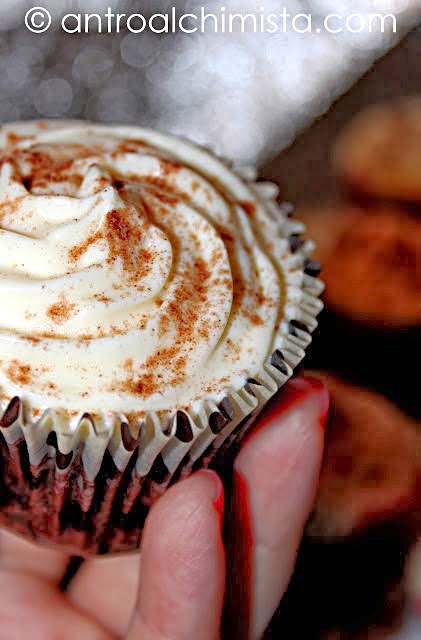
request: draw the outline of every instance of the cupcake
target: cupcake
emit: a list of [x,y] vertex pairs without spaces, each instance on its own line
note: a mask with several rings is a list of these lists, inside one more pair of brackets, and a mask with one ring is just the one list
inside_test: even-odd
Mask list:
[[280,637],[281,631],[286,637],[321,638],[367,638],[371,636],[389,638],[399,623],[405,603],[405,569],[409,552],[420,533],[420,486],[421,474],[420,435],[416,421],[405,415],[381,395],[353,385],[331,374],[311,371],[311,375],[320,377],[329,390],[331,402],[325,441],[325,450],[318,490],[312,513],[302,542],[293,576],[274,623],[274,638]]
[[417,422],[397,409],[390,401],[376,393],[350,384],[340,378],[324,372],[316,372],[326,385],[331,396],[331,408],[326,435],[325,452],[317,495],[312,516],[306,532],[311,536],[324,539],[343,538],[362,533],[385,522],[396,520],[404,516],[415,521],[420,508],[419,483],[421,479],[421,438]]
[[353,194],[358,197],[414,203],[421,204],[421,96],[412,96],[395,101],[371,106],[360,113],[352,120],[339,136],[334,149],[333,162],[337,174],[342,178]]
[[113,552],[137,548],[148,509],[170,484],[204,466],[226,470],[233,452],[251,425],[251,420],[292,374],[293,368],[302,360],[321,307],[318,297],[322,289],[309,256],[314,244],[298,240],[303,225],[289,219],[277,203],[275,186],[256,182],[250,170],[240,175],[204,150],[188,142],[141,128],[97,125],[77,122],[37,122],[6,125],[0,131],[2,154],[0,182],[0,296],[0,390],[1,398],[0,447],[1,457],[0,524],[31,538],[62,545],[80,554]]
[[410,364],[411,358],[421,351],[421,301],[419,293],[421,286],[421,220],[395,207],[370,209],[343,205],[305,216],[310,231],[318,244],[316,256],[322,263],[326,288],[324,294],[326,306],[320,321],[321,339],[316,341],[312,351],[311,366],[333,370],[361,384],[370,386],[388,395],[405,410],[415,416],[421,416],[421,405],[419,401],[418,381]]

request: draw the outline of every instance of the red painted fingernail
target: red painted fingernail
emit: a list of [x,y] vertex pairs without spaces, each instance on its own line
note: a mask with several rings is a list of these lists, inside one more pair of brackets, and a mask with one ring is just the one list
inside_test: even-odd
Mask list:
[[205,476],[212,479],[215,487],[215,497],[213,501],[214,506],[220,520],[222,529],[224,517],[225,502],[224,489],[223,484],[219,476],[215,471],[208,469],[201,469],[196,473]]
[[324,432],[329,410],[329,395],[327,389],[321,380],[317,378],[308,376],[294,378],[287,383],[269,403],[257,420],[257,423],[246,437],[245,441],[251,439],[263,428],[269,423],[280,418],[286,414],[295,406],[300,403],[313,394],[318,394],[322,399],[322,406],[320,415],[319,423]]
[[326,387],[320,379],[314,377],[308,376],[304,376],[302,379],[306,381],[314,390],[321,395],[322,399],[322,408],[320,414],[319,422],[321,427],[323,431],[325,431],[328,418],[330,405],[330,400],[329,393]]

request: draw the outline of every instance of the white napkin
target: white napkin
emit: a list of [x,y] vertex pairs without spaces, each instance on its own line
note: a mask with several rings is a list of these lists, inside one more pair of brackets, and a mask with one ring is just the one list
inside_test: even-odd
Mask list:
[[[156,62],[157,80],[161,89],[161,111],[156,124],[180,134],[187,134],[200,142],[211,145],[217,152],[238,162],[255,163],[279,151],[292,141],[299,130],[328,109],[332,102],[350,87],[370,66],[405,34],[410,27],[421,21],[421,0],[299,0],[286,2],[271,0],[228,0],[224,2],[204,2],[210,12],[224,5],[229,10],[244,13],[258,11],[263,4],[267,12],[279,13],[286,5],[291,16],[301,13],[311,14],[314,24],[333,12],[345,16],[359,14],[366,17],[371,13],[395,14],[399,33],[391,32],[392,21],[386,23],[389,27],[385,33],[380,33],[380,20],[374,32],[330,34],[322,30],[318,33],[297,33],[291,28],[275,35],[248,33],[205,34],[178,38],[164,60]],[[176,57],[172,64],[168,61],[175,51]],[[191,9],[201,3],[190,2]],[[352,28],[358,29],[358,22],[353,22]],[[301,29],[306,24],[303,18]]]
[[[153,126],[192,138],[211,147],[221,155],[243,164],[255,164],[285,148],[303,127],[329,108],[333,101],[344,92],[382,55],[421,20],[421,0],[203,0],[151,0],[145,1],[119,0],[0,0],[0,30],[14,29],[12,38],[0,42],[0,119],[41,116],[84,117],[96,120],[125,122]],[[139,12],[149,16],[156,12],[169,12],[174,4],[179,15],[184,12],[200,13],[201,7],[220,16],[223,5],[227,12],[246,14],[251,12],[281,14],[284,9],[290,14],[285,30],[274,34],[253,32],[216,34],[210,28],[206,33],[157,35],[146,31],[140,34],[124,33],[117,37],[95,34],[76,36],[59,34],[60,16],[67,12],[105,13],[108,7],[117,12]],[[372,22],[372,31],[329,33],[323,29],[323,18],[333,13],[343,16],[340,23],[344,27],[347,15],[360,14],[351,24],[354,29],[371,14],[395,14],[398,32],[393,34],[393,22],[387,19],[385,32],[381,33],[381,20]],[[52,32],[35,35],[26,33],[23,21],[25,10],[39,4],[50,10],[53,17]],[[299,33],[292,27],[292,18],[300,13],[310,14],[315,28],[312,33]],[[303,19],[295,24],[302,30],[306,23]]]

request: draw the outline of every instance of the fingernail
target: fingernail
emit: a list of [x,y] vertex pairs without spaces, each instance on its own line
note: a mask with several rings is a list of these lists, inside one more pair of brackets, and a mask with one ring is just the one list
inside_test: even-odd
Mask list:
[[208,469],[201,469],[195,474],[211,479],[214,485],[214,494],[213,503],[221,524],[221,529],[223,525],[225,504],[224,489],[223,484],[219,476],[215,471]]
[[319,394],[321,399],[321,408],[319,420],[319,424],[323,431],[325,430],[329,414],[330,402],[329,392],[328,392],[327,388],[320,379],[310,376],[304,376],[302,379],[312,388],[313,388],[315,392]]
[[320,402],[320,406],[319,423],[320,427],[324,432],[329,411],[329,395],[327,389],[320,379],[313,377],[307,376],[294,378],[287,383],[269,403],[258,419],[257,424],[245,439],[247,441],[254,438],[259,431],[270,423],[278,420],[291,411],[294,407],[313,395],[318,395]]
[[320,414],[321,422],[325,424],[329,408],[329,395],[327,389],[321,380],[315,377],[309,376],[304,376],[291,379],[281,391],[275,400],[275,404],[278,400],[278,409],[280,415],[286,413],[294,406],[313,394],[319,395],[321,402],[321,407]]

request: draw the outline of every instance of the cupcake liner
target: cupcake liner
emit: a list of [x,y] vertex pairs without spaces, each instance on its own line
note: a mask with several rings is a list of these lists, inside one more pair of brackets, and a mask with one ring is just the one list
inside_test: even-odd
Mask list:
[[[40,417],[31,416],[24,398],[15,398],[6,406],[2,405],[0,424],[1,483],[0,496],[0,523],[29,538],[59,544],[78,554],[101,554],[138,549],[144,521],[151,505],[170,485],[202,467],[214,468],[224,475],[229,475],[230,463],[242,440],[252,426],[253,419],[290,376],[303,357],[317,323],[316,317],[323,307],[319,297],[324,285],[315,277],[319,267],[308,258],[315,246],[310,242],[301,240],[300,234],[306,229],[301,223],[287,218],[291,207],[276,205],[277,187],[268,183],[254,183],[251,187],[279,219],[285,243],[290,247],[284,270],[286,298],[284,317],[276,337],[275,349],[260,371],[240,389],[231,389],[218,405],[204,398],[197,412],[177,410],[169,422],[150,412],[138,425],[130,424],[124,415],[120,415],[113,424],[97,423],[89,413],[85,413],[74,428],[65,421],[58,412],[47,411]],[[247,180],[255,179],[255,172],[247,171]],[[297,283],[297,265],[304,274]]]

